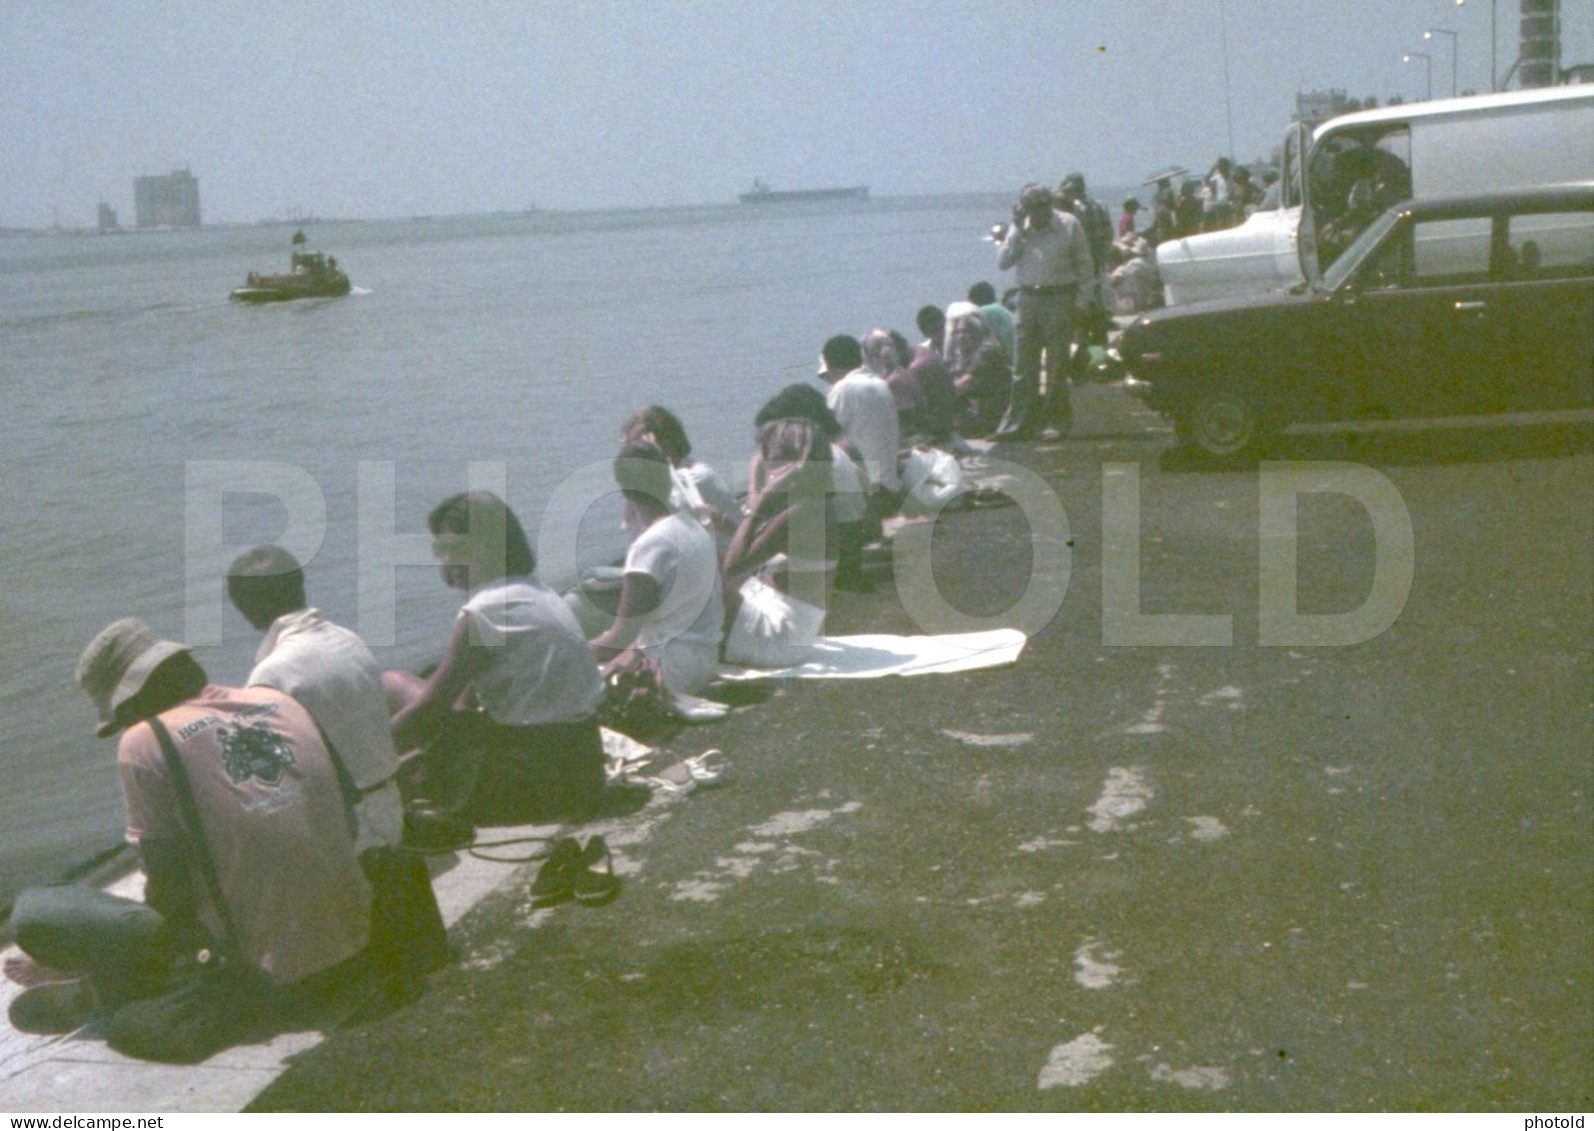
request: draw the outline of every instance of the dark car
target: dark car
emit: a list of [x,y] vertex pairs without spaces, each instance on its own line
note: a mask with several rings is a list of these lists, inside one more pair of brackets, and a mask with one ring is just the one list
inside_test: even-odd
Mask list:
[[1376,217],[1319,279],[1287,292],[1174,306],[1139,318],[1126,329],[1117,347],[1136,393],[1174,421],[1181,439],[1212,456],[1239,456],[1288,423],[1369,418],[1437,417],[1594,406],[1594,183],[1554,188],[1405,202]]

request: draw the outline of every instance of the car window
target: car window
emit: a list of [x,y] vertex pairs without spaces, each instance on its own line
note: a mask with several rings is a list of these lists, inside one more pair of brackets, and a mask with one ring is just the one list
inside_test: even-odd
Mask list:
[[1507,237],[1508,252],[1506,266],[1508,276],[1517,279],[1567,279],[1594,276],[1594,212],[1559,212],[1510,216]]
[[1324,289],[1333,290],[1354,275],[1358,289],[1380,289],[1404,285],[1409,275],[1409,228],[1403,228],[1385,237],[1399,221],[1399,213],[1387,211],[1366,227],[1324,273],[1322,283]]
[[1412,281],[1418,287],[1454,286],[1486,282],[1490,279],[1490,245],[1492,221],[1489,216],[1419,221],[1415,226],[1413,244],[1414,255]]

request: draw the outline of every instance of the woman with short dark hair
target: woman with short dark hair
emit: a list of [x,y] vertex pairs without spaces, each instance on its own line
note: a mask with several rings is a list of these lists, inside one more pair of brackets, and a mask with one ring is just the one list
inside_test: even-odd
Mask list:
[[468,594],[440,663],[428,680],[406,672],[387,672],[384,681],[395,712],[392,729],[399,751],[420,751],[409,793],[428,800],[436,814],[481,823],[503,820],[586,817],[595,813],[604,781],[603,754],[595,714],[603,691],[597,667],[574,617],[561,599],[531,576],[536,562],[523,527],[504,501],[489,492],[471,492],[448,498],[428,518],[445,583]]

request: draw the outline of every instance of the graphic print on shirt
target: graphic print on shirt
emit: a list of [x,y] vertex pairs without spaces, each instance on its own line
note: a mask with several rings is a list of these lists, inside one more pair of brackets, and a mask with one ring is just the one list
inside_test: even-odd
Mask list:
[[292,746],[285,736],[272,729],[263,722],[254,722],[231,729],[222,726],[216,731],[225,772],[234,784],[241,784],[253,777],[269,787],[281,784],[286,768],[297,761]]

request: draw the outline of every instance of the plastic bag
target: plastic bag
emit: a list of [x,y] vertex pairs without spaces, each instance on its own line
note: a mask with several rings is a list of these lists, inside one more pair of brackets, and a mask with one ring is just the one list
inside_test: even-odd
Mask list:
[[825,611],[779,590],[756,576],[745,581],[739,590],[741,602],[727,637],[725,651],[726,661],[760,669],[778,669],[802,663],[806,658],[806,650],[817,641],[823,626]]
[[918,446],[910,450],[903,462],[900,474],[906,490],[901,509],[903,514],[911,516],[934,513],[957,500],[966,490],[962,468],[954,456],[944,451],[934,448]]

